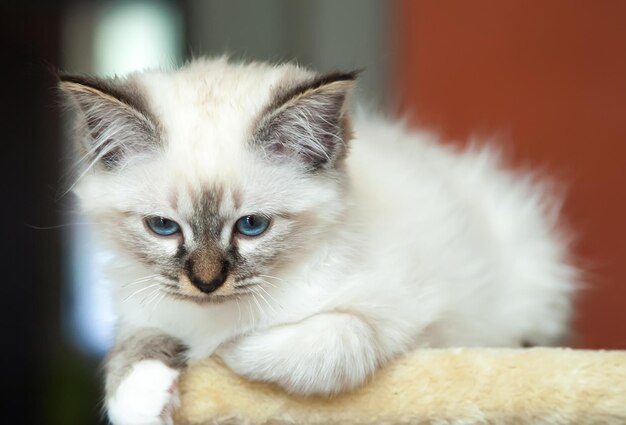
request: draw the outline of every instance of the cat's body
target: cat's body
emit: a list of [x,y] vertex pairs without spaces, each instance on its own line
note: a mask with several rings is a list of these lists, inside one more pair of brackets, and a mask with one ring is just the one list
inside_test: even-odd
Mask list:
[[[397,354],[417,347],[542,345],[555,343],[567,333],[576,272],[566,261],[566,245],[555,233],[556,208],[543,189],[528,178],[500,171],[496,155],[485,149],[459,151],[440,145],[429,135],[410,132],[399,125],[362,114],[349,120],[344,103],[354,76],[346,73],[320,77],[294,66],[236,65],[221,59],[195,62],[178,72],[138,74],[123,82],[107,83],[69,78],[62,83],[83,112],[82,131],[83,149],[96,165],[79,182],[76,192],[113,255],[111,272],[119,324],[118,342],[110,358],[107,381],[108,412],[115,424],[160,423],[168,418],[177,371],[184,363],[218,352],[235,371],[254,379],[273,381],[295,393],[331,394],[358,386],[378,367]],[[165,237],[152,234],[143,217],[165,217],[179,224],[178,232]],[[255,237],[239,232],[239,217],[268,217],[270,225]]]

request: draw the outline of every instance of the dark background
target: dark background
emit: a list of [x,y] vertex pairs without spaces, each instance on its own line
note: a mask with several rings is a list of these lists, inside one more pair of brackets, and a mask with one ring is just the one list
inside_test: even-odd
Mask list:
[[[567,183],[571,189],[563,216],[577,235],[575,259],[586,271],[589,284],[579,304],[577,347],[626,349],[626,158],[626,3],[614,1],[454,1],[340,2],[242,1],[222,2],[183,1],[170,3],[181,11],[186,56],[230,51],[249,58],[296,59],[321,69],[366,67],[361,94],[394,112],[401,110],[415,123],[439,132],[448,143],[464,143],[471,134],[499,135],[508,148],[514,165],[536,164]],[[53,70],[67,66],[63,33],[66,14],[78,7],[96,8],[105,3],[58,1],[53,4],[1,3],[2,92],[1,217],[3,273],[0,311],[4,333],[2,349],[3,422],[19,424],[88,424],[99,422],[99,357],[87,355],[72,343],[63,322],[68,305],[66,220],[69,201],[62,194],[63,157],[68,142],[62,139],[63,124]]]

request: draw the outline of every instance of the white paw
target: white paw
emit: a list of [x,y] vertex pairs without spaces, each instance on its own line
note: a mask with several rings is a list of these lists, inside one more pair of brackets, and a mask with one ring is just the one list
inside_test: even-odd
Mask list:
[[221,347],[217,353],[235,373],[253,380],[274,382],[291,393],[303,395],[331,395],[352,389],[360,385],[374,372],[382,356],[371,328],[358,318],[348,314],[338,313],[334,314],[328,313],[311,317],[299,323],[271,328],[243,336]]
[[130,372],[121,383],[113,396],[107,400],[107,410],[110,421],[115,425],[169,425],[173,424],[171,415],[173,411],[179,404],[179,398],[176,384],[180,372],[156,360],[143,360],[133,365]]

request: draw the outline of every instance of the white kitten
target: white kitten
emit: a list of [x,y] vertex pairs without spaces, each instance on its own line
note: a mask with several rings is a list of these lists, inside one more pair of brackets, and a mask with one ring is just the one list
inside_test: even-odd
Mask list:
[[107,405],[114,424],[166,424],[176,400],[177,371],[188,361],[219,353],[233,370],[252,379],[275,382],[291,392],[302,394],[332,394],[361,385],[376,369],[398,354],[418,347],[543,345],[555,343],[566,334],[577,273],[566,261],[566,247],[555,231],[558,206],[548,198],[545,189],[526,176],[515,176],[498,168],[497,156],[485,148],[462,151],[440,145],[429,135],[407,131],[400,125],[369,116],[350,117],[346,103],[356,75],[349,73],[319,75],[292,65],[234,64],[223,59],[195,61],[175,72],[145,72],[114,80],[63,76],[61,87],[78,108],[77,147],[87,164],[75,190],[114,260],[111,269],[120,331],[107,365]]

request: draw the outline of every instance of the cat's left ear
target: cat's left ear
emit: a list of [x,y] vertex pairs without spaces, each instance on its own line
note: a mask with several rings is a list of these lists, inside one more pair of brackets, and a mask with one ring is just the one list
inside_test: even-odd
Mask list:
[[77,111],[77,149],[80,156],[87,159],[89,164],[109,170],[117,169],[139,154],[145,154],[158,147],[158,133],[156,124],[142,103],[142,99],[136,87],[126,80],[110,80],[79,76],[64,75],[60,77],[59,88],[72,101]]
[[320,76],[297,86],[278,96],[258,123],[254,138],[255,145],[261,148],[267,158],[275,161],[296,160],[309,171],[316,171],[334,168],[346,154],[351,133],[350,123],[347,109],[347,101],[355,83],[357,72],[337,73]]

